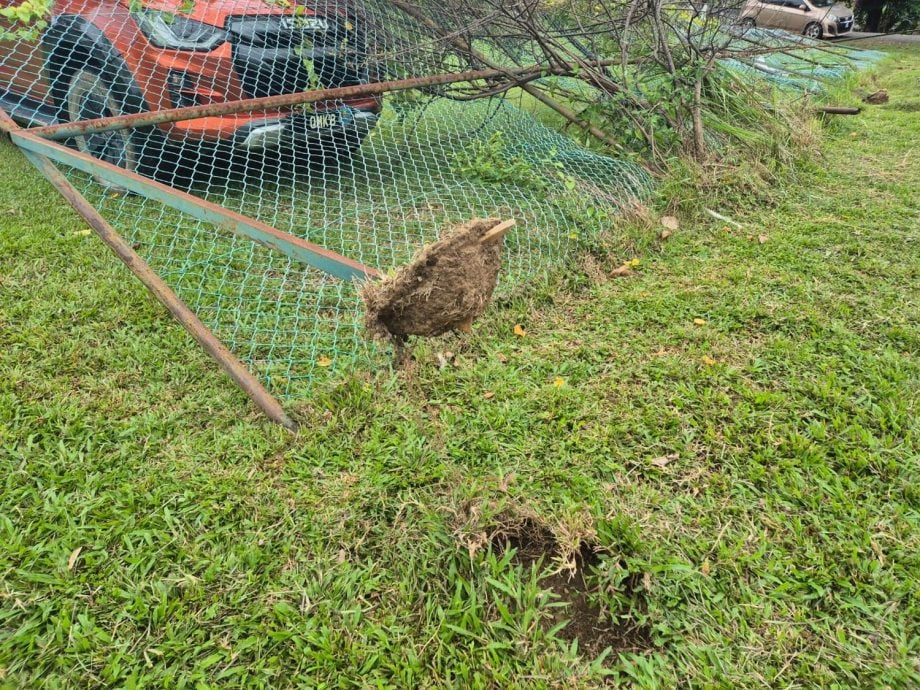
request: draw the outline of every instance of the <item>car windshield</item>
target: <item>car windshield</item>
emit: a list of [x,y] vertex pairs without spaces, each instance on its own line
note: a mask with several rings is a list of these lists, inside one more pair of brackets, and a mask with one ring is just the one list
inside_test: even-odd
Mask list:
[[811,4],[819,8],[824,8],[829,7],[835,4],[837,0],[810,0]]

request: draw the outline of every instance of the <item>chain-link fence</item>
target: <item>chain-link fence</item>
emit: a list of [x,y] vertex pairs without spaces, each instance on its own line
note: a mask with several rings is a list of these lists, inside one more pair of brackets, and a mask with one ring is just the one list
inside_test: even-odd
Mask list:
[[[503,286],[556,265],[574,249],[615,227],[619,209],[652,191],[652,177],[637,163],[586,149],[559,131],[560,124],[586,126],[565,113],[571,95],[598,100],[603,92],[579,77],[580,61],[599,70],[618,63],[579,43],[576,21],[560,27],[558,13],[548,13],[555,43],[579,59],[552,61],[527,35],[499,38],[478,29],[495,20],[485,5],[457,30],[457,12],[381,0],[291,3],[286,0],[217,0],[190,2],[29,1],[3,12],[0,52],[0,105],[20,124],[38,129],[13,135],[30,154],[51,157],[70,182],[227,347],[277,396],[291,399],[305,384],[362,358],[381,356],[363,337],[356,281],[391,271],[450,227],[476,217],[514,218],[518,224],[505,241]],[[819,49],[806,55],[732,58],[731,65],[775,80],[838,79],[843,65],[876,59],[868,53],[834,54],[832,66]],[[788,37],[753,28],[758,43],[788,47]]]

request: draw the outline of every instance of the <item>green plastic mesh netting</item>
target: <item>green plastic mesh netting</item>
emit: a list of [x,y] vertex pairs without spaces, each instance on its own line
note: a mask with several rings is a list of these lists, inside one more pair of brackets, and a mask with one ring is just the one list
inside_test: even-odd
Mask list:
[[[638,165],[585,151],[508,101],[499,99],[460,104],[440,98],[401,113],[385,105],[380,120],[357,154],[344,161],[323,161],[303,171],[289,164],[219,177],[212,175],[191,185],[193,193],[385,271],[406,263],[423,244],[436,240],[445,229],[474,217],[505,217],[517,219],[519,225],[505,240],[502,286],[509,287],[553,264],[597,233],[612,229],[620,204],[649,193],[652,179]],[[137,195],[112,192],[87,175],[72,171],[67,175],[208,326],[278,394],[295,395],[298,384],[379,352],[363,337],[360,304],[354,282],[336,279],[246,239]]]

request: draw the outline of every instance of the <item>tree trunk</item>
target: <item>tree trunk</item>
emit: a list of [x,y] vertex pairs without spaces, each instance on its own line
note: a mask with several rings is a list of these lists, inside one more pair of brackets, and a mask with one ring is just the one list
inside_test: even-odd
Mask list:
[[870,32],[879,32],[882,18],[882,13],[885,4],[885,0],[860,0],[857,4],[857,9],[863,14],[865,21],[863,29]]

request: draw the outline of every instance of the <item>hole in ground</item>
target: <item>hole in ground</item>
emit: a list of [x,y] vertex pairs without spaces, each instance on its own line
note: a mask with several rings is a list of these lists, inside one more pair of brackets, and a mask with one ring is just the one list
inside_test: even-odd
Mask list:
[[543,621],[545,629],[549,629],[566,620],[570,621],[557,635],[567,641],[577,640],[580,653],[591,660],[609,647],[614,651],[645,651],[653,648],[650,629],[646,626],[612,620],[610,614],[590,596],[597,591],[587,578],[589,569],[599,564],[600,560],[594,543],[582,539],[573,553],[564,553],[552,531],[535,519],[527,518],[516,521],[511,531],[506,527],[494,533],[490,543],[498,553],[511,549],[515,550],[512,562],[526,570],[534,566],[545,568],[555,558],[560,557],[571,566],[546,575],[540,581],[541,586],[551,591],[567,606],[551,608],[552,616]]

